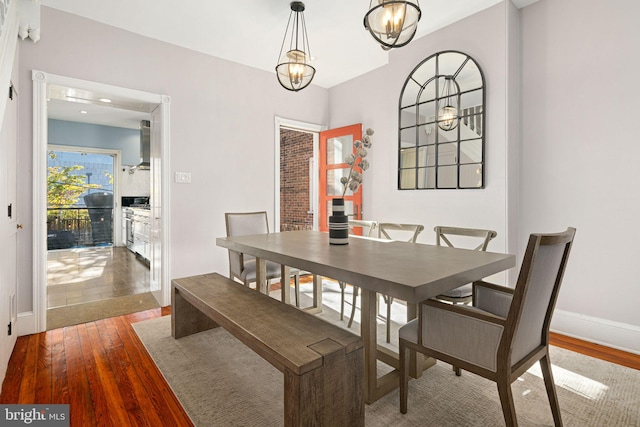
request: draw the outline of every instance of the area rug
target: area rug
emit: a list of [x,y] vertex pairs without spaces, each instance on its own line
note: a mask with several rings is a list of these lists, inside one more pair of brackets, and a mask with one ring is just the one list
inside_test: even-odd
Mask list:
[[[177,340],[171,337],[170,315],[134,324],[134,329],[196,426],[278,426],[283,424],[283,375],[221,328],[204,332]],[[467,372],[457,378],[449,365],[439,362],[419,379],[410,381],[408,414],[402,415],[398,410],[398,390],[365,407],[366,426],[407,426],[428,425],[441,427],[480,426],[504,426],[497,390],[494,383]],[[640,426],[640,371],[624,367],[558,348],[551,347],[551,356],[564,426]],[[512,384],[519,426],[553,426],[553,421],[540,372],[537,365]],[[325,316],[334,310],[325,309]],[[339,316],[333,311],[334,320]]]
[[114,317],[159,307],[159,304],[150,291],[145,293],[130,295],[91,302],[47,309],[47,330],[55,329],[66,326],[70,326],[102,319]]

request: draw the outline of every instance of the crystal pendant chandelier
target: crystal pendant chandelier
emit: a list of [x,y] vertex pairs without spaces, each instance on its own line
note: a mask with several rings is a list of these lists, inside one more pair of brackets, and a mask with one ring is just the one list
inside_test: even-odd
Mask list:
[[369,9],[364,18],[364,26],[381,46],[385,50],[404,46],[412,40],[416,32],[418,22],[421,17],[421,11],[417,0],[413,1],[385,0],[371,0]]
[[444,79],[443,88],[441,92],[442,96],[439,99],[440,105],[445,105],[438,110],[438,126],[443,130],[447,131],[455,129],[458,124],[458,114],[459,98],[457,86],[453,76],[445,76]]
[[[280,53],[276,72],[279,83],[286,89],[292,91],[298,91],[303,89],[309,85],[313,79],[316,69],[309,64],[311,59],[305,21],[303,13],[306,8],[302,2],[295,1],[290,4],[291,10]],[[289,39],[289,45],[285,52],[285,45]],[[292,31],[289,33],[290,26]]]

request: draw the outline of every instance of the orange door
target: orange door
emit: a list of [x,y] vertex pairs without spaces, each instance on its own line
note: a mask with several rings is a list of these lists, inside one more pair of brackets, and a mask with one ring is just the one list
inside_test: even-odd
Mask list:
[[[340,181],[341,177],[349,175],[350,166],[343,161],[348,154],[355,153],[353,142],[362,138],[362,124],[352,125],[320,132],[319,153],[319,225],[320,231],[328,231],[328,217],[331,213],[331,199],[343,197],[344,186]],[[362,203],[362,188],[353,193],[349,188],[344,195],[345,203],[345,211],[352,219],[361,219]],[[360,172],[360,168],[355,168]]]

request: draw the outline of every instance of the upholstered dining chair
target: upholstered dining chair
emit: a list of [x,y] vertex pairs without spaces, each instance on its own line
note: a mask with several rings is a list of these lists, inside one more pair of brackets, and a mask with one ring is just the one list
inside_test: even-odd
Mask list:
[[[480,251],[486,251],[490,241],[497,236],[496,231],[490,230],[454,227],[442,226],[435,226],[434,230],[436,234],[436,245],[441,246],[445,244],[450,247],[460,247],[458,245],[454,246],[451,240],[455,237],[462,237],[460,243],[466,244],[477,245],[477,246],[468,248]],[[472,298],[472,284],[470,283],[437,296],[437,299],[450,302],[454,304],[467,304],[471,302]]]
[[[348,220],[349,234],[356,235],[367,238],[374,237],[377,230],[377,221],[361,220]],[[338,281],[341,291],[340,321],[344,320],[344,312],[345,294],[346,282]],[[352,311],[348,327],[352,327],[351,326],[355,312],[355,307],[357,295],[356,289],[354,286],[354,291]]]
[[528,242],[515,288],[501,286],[482,281],[473,282],[473,306],[450,304],[432,299],[420,303],[417,318],[400,328],[399,349],[400,389],[400,411],[406,414],[408,402],[408,366],[410,350],[414,350],[471,372],[496,382],[505,421],[508,427],[517,426],[517,422],[511,384],[536,362],[540,364],[555,426],[562,426],[562,421],[549,358],[549,328],[576,229],[569,228],[564,232],[553,234],[531,234]]
[[[415,243],[420,233],[424,230],[424,226],[420,224],[414,224],[392,223],[377,223],[377,238],[391,240],[411,242]],[[393,302],[393,297],[382,294],[383,299],[386,305],[386,342],[390,343],[391,311],[391,306]],[[348,324],[348,327],[351,327],[355,313],[357,297],[360,289],[354,285],[352,310]]]
[[[228,237],[237,236],[269,233],[268,220],[266,211],[260,211],[258,212],[249,212],[225,213],[226,232]],[[255,257],[238,252],[229,250],[229,260],[230,278],[239,280],[246,286],[256,282],[256,262]],[[268,261],[266,263],[267,295],[269,294],[270,282],[273,279],[280,278],[281,272],[281,265]],[[299,281],[300,271],[291,267],[291,274],[294,278],[295,290],[295,303],[298,308],[300,303],[299,288]],[[281,286],[289,286],[289,279],[281,279]]]

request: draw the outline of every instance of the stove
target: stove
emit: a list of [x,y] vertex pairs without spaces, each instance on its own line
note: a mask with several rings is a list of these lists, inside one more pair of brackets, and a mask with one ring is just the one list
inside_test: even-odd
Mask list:
[[121,207],[130,207],[149,208],[149,196],[123,196],[121,202]]
[[123,219],[124,236],[125,243],[128,249],[135,252],[134,241],[134,212],[133,208],[144,209],[149,210],[149,196],[123,196],[121,200]]

